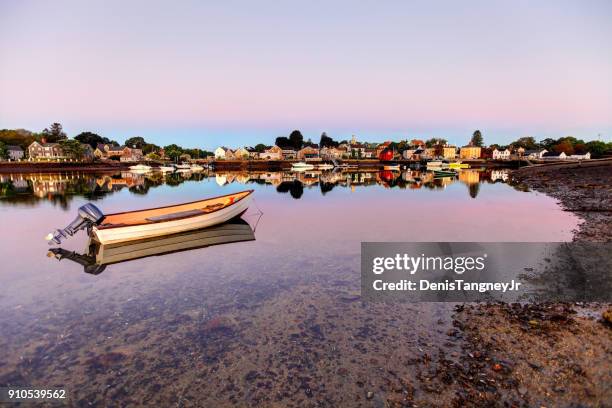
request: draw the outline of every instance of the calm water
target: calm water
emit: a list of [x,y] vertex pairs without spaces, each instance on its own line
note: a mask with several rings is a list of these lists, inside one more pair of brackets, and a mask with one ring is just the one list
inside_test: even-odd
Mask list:
[[[434,179],[430,173],[246,173],[236,172],[171,175],[106,174],[0,175],[1,276],[0,306],[0,385],[65,386],[74,405],[122,404],[276,406],[354,405],[373,390],[375,401],[383,401],[398,391],[391,384],[394,378],[415,376],[418,368],[408,363],[420,353],[437,354],[443,349],[452,354],[455,345],[446,343],[450,306],[443,304],[396,305],[366,304],[359,301],[359,255],[360,241],[569,241],[578,219],[560,209],[552,198],[539,194],[520,191],[507,184],[507,171],[489,172],[463,171],[457,179]],[[49,257],[45,234],[72,221],[78,207],[91,200],[106,213],[165,205],[248,189],[255,189],[255,203],[243,217],[255,231],[255,240],[208,247],[109,265],[100,275],[85,274],[81,264]],[[62,246],[69,251],[83,252],[87,243],[83,232]],[[415,389],[415,398],[426,397],[423,390]]]

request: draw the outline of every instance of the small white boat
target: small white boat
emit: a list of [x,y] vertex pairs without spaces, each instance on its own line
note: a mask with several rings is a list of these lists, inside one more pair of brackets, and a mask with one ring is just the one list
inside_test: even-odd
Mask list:
[[134,165],[129,167],[130,170],[137,171],[150,171],[151,169],[151,167],[147,165],[139,164],[138,165]]
[[321,164],[317,165],[317,169],[324,170],[329,170],[334,168],[334,165],[325,163],[326,164]]
[[396,171],[400,171],[400,165],[398,164],[390,164],[388,165],[384,165],[384,170]]
[[171,166],[160,166],[159,169],[160,171],[165,172],[173,172],[175,171],[175,167]]
[[310,170],[314,169],[314,165],[303,162],[299,162],[297,163],[293,163],[292,166],[292,170],[297,171],[303,171]]
[[441,167],[443,166],[443,162],[440,160],[432,160],[427,162],[427,167]]
[[190,170],[196,172],[203,171],[204,169],[205,168],[197,164],[193,164],[190,166]]
[[79,216],[67,227],[62,230],[56,230],[48,235],[47,240],[51,243],[60,244],[62,239],[73,235],[78,231],[86,228],[91,231],[91,238],[102,244],[108,244],[156,237],[204,228],[224,223],[244,213],[248,208],[252,198],[253,189],[231,194],[183,204],[105,215],[96,207],[90,203],[79,208]]
[[183,170],[189,170],[191,167],[191,165],[186,163],[182,163],[180,164],[176,164],[175,167],[176,169]]

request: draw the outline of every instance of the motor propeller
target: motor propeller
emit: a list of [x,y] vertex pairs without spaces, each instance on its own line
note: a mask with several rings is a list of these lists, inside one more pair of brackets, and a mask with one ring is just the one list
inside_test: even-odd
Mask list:
[[104,218],[104,214],[94,205],[89,203],[82,206],[78,209],[78,215],[68,226],[63,229],[57,229],[46,236],[47,241],[49,241],[49,245],[57,244],[61,244],[61,241],[69,236],[73,236],[78,231],[86,228],[89,229],[95,225],[99,224]]

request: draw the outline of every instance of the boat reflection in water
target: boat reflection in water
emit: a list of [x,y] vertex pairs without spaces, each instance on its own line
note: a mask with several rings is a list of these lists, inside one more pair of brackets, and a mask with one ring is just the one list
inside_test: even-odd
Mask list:
[[81,254],[61,248],[53,248],[48,251],[48,256],[59,260],[68,259],[83,265],[85,273],[97,275],[104,271],[107,265],[153,256],[157,256],[216,245],[255,240],[254,229],[247,222],[240,218],[236,218],[226,223],[212,227],[159,237],[114,244],[102,245],[90,238],[87,253]]

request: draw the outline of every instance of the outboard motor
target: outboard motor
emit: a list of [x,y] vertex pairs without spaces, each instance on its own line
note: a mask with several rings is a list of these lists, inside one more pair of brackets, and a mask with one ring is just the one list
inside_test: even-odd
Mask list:
[[78,209],[78,215],[65,229],[58,229],[47,235],[46,239],[49,241],[49,245],[56,244],[60,244],[62,239],[67,238],[67,235],[72,236],[81,229],[87,228],[88,232],[90,232],[92,227],[102,221],[104,217],[104,215],[97,207],[89,203],[82,206]]

